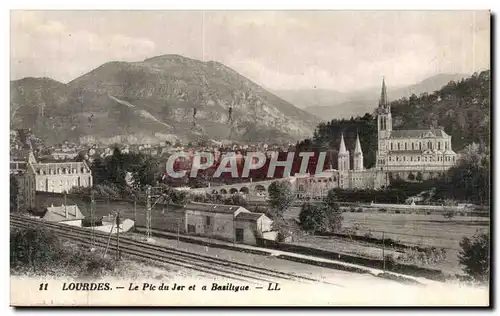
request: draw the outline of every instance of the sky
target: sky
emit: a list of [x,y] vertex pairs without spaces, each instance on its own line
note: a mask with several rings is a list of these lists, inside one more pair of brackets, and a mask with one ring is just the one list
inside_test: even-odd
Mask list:
[[380,85],[383,75],[389,85],[397,86],[413,84],[439,73],[471,73],[490,68],[490,17],[487,11],[204,11],[11,11],[11,80],[27,77],[48,77],[66,83],[109,61],[141,61],[147,58],[167,54],[174,54],[205,61],[219,61],[259,84],[269,89],[327,89],[346,92]]

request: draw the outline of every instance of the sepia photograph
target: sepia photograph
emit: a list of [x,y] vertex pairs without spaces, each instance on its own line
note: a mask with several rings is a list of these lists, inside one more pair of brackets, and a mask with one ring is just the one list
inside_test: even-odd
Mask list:
[[10,305],[14,307],[185,306],[378,307],[491,307],[491,117],[491,12],[486,10],[424,11],[358,11],[104,10],[10,10],[10,188]]

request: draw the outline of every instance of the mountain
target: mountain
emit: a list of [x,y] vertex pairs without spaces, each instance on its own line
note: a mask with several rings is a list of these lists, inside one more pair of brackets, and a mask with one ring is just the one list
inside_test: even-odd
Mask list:
[[[325,120],[330,120],[336,118],[348,118],[373,112],[378,103],[378,99],[380,94],[380,86],[356,91],[344,93],[333,90],[307,89],[301,90],[273,90],[274,93],[291,103]],[[423,93],[430,93],[439,89],[451,81],[459,80],[468,76],[465,74],[438,74],[413,85],[405,86],[394,86],[389,83],[388,88],[388,94],[390,99],[394,100],[405,97],[408,97],[414,94],[418,96]]]
[[[32,128],[35,134],[42,136],[49,144],[70,140],[82,142],[120,143],[139,143],[179,139],[186,140],[197,140],[201,138],[224,139],[251,141],[289,141],[311,136],[318,121],[315,116],[298,108],[274,95],[221,63],[211,61],[204,62],[175,55],[165,55],[147,59],[140,62],[109,62],[66,84],[45,78],[27,78],[11,82],[11,128]],[[232,119],[230,124],[230,106]]]
[[278,90],[270,89],[270,91],[285,100],[293,104],[297,107],[301,109],[306,109],[309,107],[323,106],[337,104],[348,101],[350,98],[350,94],[334,90],[322,89],[309,89],[287,90]]

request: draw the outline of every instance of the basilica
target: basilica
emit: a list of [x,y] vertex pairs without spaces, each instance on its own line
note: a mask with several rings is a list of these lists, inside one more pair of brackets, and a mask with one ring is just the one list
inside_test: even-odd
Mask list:
[[381,95],[377,111],[378,146],[376,154],[376,167],[366,170],[363,166],[363,155],[360,142],[358,137],[355,145],[353,161],[354,165],[352,170],[349,165],[350,160],[349,153],[346,149],[343,137],[342,136],[338,158],[339,188],[378,188],[387,185],[390,178],[399,178],[405,180],[417,180],[435,177],[444,173],[456,163],[457,157],[451,146],[451,136],[441,129],[434,128],[418,130],[393,130],[392,123],[391,108],[388,101],[385,80],[383,80]]
[[353,165],[351,169],[351,155],[345,144],[342,134],[338,156],[338,170],[330,169],[321,175],[313,176],[306,179],[297,179],[298,190],[303,195],[324,195],[330,188],[355,189],[377,189],[389,185],[391,179],[400,179],[408,181],[416,181],[436,177],[444,173],[456,163],[458,157],[451,147],[451,136],[441,129],[434,128],[418,130],[392,130],[392,122],[391,109],[388,101],[385,80],[383,80],[381,94],[377,111],[378,146],[376,154],[376,163],[373,168],[365,169],[362,148],[359,137],[357,137],[352,159]]

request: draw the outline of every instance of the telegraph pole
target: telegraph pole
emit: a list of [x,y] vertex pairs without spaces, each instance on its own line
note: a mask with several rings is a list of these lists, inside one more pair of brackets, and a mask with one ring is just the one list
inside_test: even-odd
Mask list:
[[146,235],[147,239],[149,239],[151,235],[151,188],[149,185],[146,190],[147,190],[147,201],[146,220]]
[[179,248],[179,242],[180,236],[179,238],[180,228],[180,224],[178,220],[177,225],[177,248]]
[[383,268],[384,274],[386,269],[385,264],[386,266],[385,257],[385,233],[383,230],[382,234],[383,250],[382,248],[383,264]]
[[94,217],[95,219],[94,210],[95,201],[94,198],[94,191],[91,190],[91,200],[90,211],[91,229],[91,249],[93,249],[95,245],[95,228]]
[[137,227],[137,215],[136,211],[137,213],[136,204],[136,197],[134,194],[134,227]]
[[117,240],[116,248],[117,256],[117,260],[120,260],[121,256],[120,255],[119,240],[120,226],[119,228],[120,222],[120,211],[117,211],[116,219],[117,233],[117,237],[116,242]]

